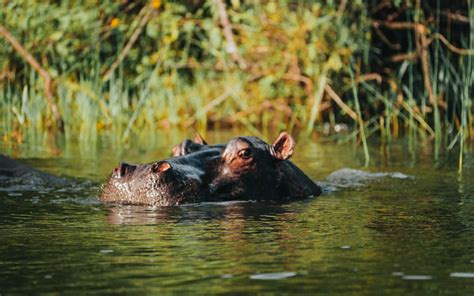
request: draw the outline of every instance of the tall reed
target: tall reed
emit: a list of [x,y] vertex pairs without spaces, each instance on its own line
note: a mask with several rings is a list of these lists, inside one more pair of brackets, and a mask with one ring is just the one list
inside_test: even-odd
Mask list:
[[[85,3],[51,1],[30,3],[8,2],[0,6],[0,14],[5,26],[43,66],[55,81],[57,104],[65,124],[64,129],[66,141],[94,142],[103,135],[122,143],[129,143],[132,134],[174,127],[199,129],[240,126],[256,134],[265,129],[304,131],[308,134],[319,133],[321,125],[328,124],[327,135],[337,135],[336,126],[343,124],[358,131],[367,163],[370,158],[366,140],[377,133],[386,143],[406,131],[410,137],[432,138],[438,150],[445,141],[450,149],[459,148],[459,172],[462,170],[463,155],[472,136],[472,106],[474,22],[473,6],[455,3],[450,7],[436,0],[434,9],[406,1],[394,1],[380,9],[379,1],[356,2],[344,1],[295,2],[291,1],[215,1],[187,3],[151,1],[118,2],[109,0]],[[49,105],[43,95],[44,87],[40,76],[24,61],[4,38],[0,38],[0,54],[1,132],[3,141],[21,140],[21,136],[33,136],[54,128],[54,119]],[[224,3],[230,32],[224,25],[222,11],[216,3]],[[453,13],[461,23],[447,25],[446,21]],[[353,140],[357,134],[349,132],[346,136]],[[388,21],[389,15],[397,15],[397,19]],[[427,62],[423,64],[423,51]]]

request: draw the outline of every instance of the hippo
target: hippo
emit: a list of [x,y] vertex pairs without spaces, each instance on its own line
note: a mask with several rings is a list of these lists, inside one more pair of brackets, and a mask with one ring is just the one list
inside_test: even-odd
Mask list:
[[288,160],[293,154],[295,143],[294,139],[287,132],[282,132],[271,146],[259,138],[250,136],[237,137],[225,144],[210,145],[197,133],[194,141],[187,139],[173,148],[173,156],[181,156],[211,148],[216,149],[222,149],[220,162],[217,166],[217,171],[210,185],[211,193],[217,200],[238,200],[242,199],[257,200],[283,200],[300,199],[321,194],[321,188],[310,179],[294,164]]
[[157,206],[167,206],[204,201],[209,199],[209,193],[207,181],[210,171],[222,152],[218,149],[209,148],[204,150],[189,154],[147,164],[141,164],[135,165],[122,162],[112,172],[105,184],[102,186],[100,198],[103,202],[111,202],[115,203]]
[[225,144],[209,145],[203,138],[199,133],[196,133],[194,140],[187,139],[172,148],[172,157],[181,156],[194,152],[199,151],[210,148],[210,147],[215,148],[219,148],[223,149],[225,146]]
[[282,132],[271,146],[258,137],[246,136],[233,138],[226,144],[209,145],[199,134],[194,141],[186,140],[173,148],[173,157],[165,160],[143,165],[133,165],[122,163],[114,169],[102,189],[101,200],[105,202],[114,202],[128,204],[139,204],[157,206],[179,205],[185,203],[238,200],[275,201],[287,201],[307,198],[321,194],[321,188],[301,171],[298,167],[289,160],[293,153],[295,145],[294,139],[287,132]]
[[49,186],[58,187],[67,185],[70,183],[67,179],[55,176],[48,173],[37,170],[19,161],[2,154],[0,154],[0,188],[21,189],[28,189],[30,190],[40,188],[43,186]]

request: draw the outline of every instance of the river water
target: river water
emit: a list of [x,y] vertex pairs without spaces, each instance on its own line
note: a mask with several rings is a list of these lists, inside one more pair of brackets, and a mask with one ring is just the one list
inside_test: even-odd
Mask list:
[[[111,145],[74,146],[60,145],[0,145],[5,153],[20,159],[34,167],[57,175],[73,177],[73,185],[62,187],[34,184],[0,187],[0,295],[48,293],[53,294],[77,293],[92,294],[182,294],[248,293],[358,295],[430,295],[437,294],[474,295],[474,158],[472,154],[466,155],[463,175],[457,175],[457,159],[455,153],[434,155],[431,143],[420,141],[414,146],[401,139],[389,145],[370,144],[371,162],[365,169],[362,149],[351,144],[308,142],[298,145],[292,160],[312,178],[324,182],[329,174],[347,166],[369,172],[398,172],[402,174],[364,178],[356,173],[339,179],[347,187],[338,187],[319,197],[281,205],[246,202],[208,203],[156,209],[136,206],[115,206],[102,204],[96,199],[100,184],[118,161],[148,162],[166,157],[180,138],[168,136],[154,138],[155,146],[134,145],[119,150]],[[217,142],[228,140],[233,133],[212,133],[207,136]]]

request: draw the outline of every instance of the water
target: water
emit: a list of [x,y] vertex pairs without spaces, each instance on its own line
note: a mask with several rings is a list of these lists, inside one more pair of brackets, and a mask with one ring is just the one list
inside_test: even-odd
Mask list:
[[[473,155],[467,155],[464,175],[460,178],[456,172],[456,162],[452,155],[442,155],[435,161],[430,144],[420,143],[414,151],[404,140],[387,147],[371,144],[372,166],[364,170],[372,172],[400,172],[414,178],[382,177],[360,178],[347,186],[319,197],[282,205],[245,202],[209,203],[154,209],[145,207],[102,205],[96,198],[99,185],[118,160],[145,162],[165,157],[178,139],[162,139],[154,146],[144,148],[140,145],[122,150],[98,145],[93,147],[1,146],[7,152],[44,171],[74,177],[73,185],[65,187],[37,186],[28,191],[23,188],[1,188],[0,197],[0,294],[20,293],[27,294],[46,293],[173,294],[248,293],[359,295],[424,295],[441,294],[472,295],[474,291],[474,175]],[[351,144],[342,145],[315,143],[298,145],[293,159],[312,179],[323,180],[331,173],[343,167],[362,168],[363,154]],[[228,139],[231,134],[209,134],[213,141]]]

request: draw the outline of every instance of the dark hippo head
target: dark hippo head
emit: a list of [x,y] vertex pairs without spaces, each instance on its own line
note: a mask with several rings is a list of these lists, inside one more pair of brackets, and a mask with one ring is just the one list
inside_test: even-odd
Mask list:
[[113,171],[103,188],[101,200],[107,202],[113,202],[125,204],[140,204],[156,206],[165,206],[196,202],[238,200],[269,200],[284,201],[315,196],[321,194],[321,189],[288,159],[293,155],[295,143],[292,137],[286,133],[281,133],[271,146],[257,137],[238,137],[231,140],[226,144],[208,145],[200,136],[193,141],[186,140],[173,148],[173,157],[166,160],[143,165],[131,165],[123,163]]
[[205,141],[199,133],[196,133],[194,140],[187,139],[172,148],[172,153],[173,157],[186,155],[195,152],[205,150],[211,148],[222,149],[226,146],[224,144],[210,145]]
[[282,132],[271,146],[258,137],[238,137],[231,140],[226,144],[209,145],[198,133],[194,140],[185,140],[173,148],[173,155],[187,155],[208,149],[221,149],[222,151],[219,162],[215,162],[212,168],[214,171],[210,179],[210,194],[216,200],[230,200],[234,199],[255,200],[282,200],[304,198],[321,194],[321,189],[288,159],[293,155],[295,144],[294,140],[287,132]]
[[184,156],[171,158],[166,160],[142,165],[135,165],[124,163],[115,168],[102,188],[102,193],[100,199],[105,202],[109,202],[125,204],[139,204],[155,206],[167,206],[185,203],[199,202],[208,198],[208,185],[204,182],[206,179],[206,171],[209,171],[208,167],[219,158],[220,150],[208,149],[207,150]]
[[282,132],[271,146],[257,137],[237,137],[228,142],[221,155],[218,171],[210,186],[212,194],[218,196],[217,199],[239,199],[262,200],[275,200],[279,201],[305,198],[321,194],[321,189],[288,159],[292,156],[295,145],[294,139],[287,132]]

